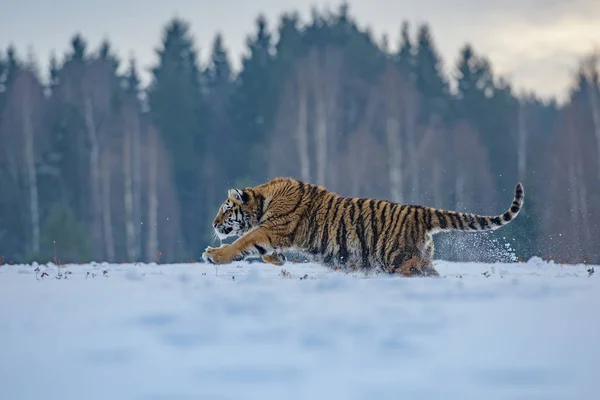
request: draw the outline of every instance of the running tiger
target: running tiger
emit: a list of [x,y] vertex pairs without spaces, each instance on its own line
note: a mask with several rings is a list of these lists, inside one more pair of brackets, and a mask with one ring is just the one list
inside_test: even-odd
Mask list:
[[253,255],[260,255],[265,262],[280,266],[286,261],[283,251],[294,250],[306,253],[317,263],[364,269],[379,267],[390,273],[395,273],[405,276],[439,276],[433,265],[433,234],[450,230],[477,231],[495,230],[509,223],[520,213],[524,199],[524,190],[520,182],[516,185],[512,205],[505,213],[495,216],[483,216],[431,208],[418,205],[406,205],[384,200],[340,196],[322,187],[289,178],[276,178],[261,185],[251,188],[229,190],[228,197],[221,206],[213,222],[214,231],[221,240],[231,236],[240,236],[231,244],[225,244],[218,248],[208,247],[202,256],[205,261],[216,264],[226,264]]

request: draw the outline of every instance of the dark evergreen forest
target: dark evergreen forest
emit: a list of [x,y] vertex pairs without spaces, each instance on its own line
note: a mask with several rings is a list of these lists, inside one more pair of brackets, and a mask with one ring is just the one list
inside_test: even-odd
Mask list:
[[[198,259],[211,240],[211,221],[229,188],[256,185],[276,176],[291,176],[322,185],[344,195],[374,197],[476,213],[497,214],[509,207],[517,180],[525,185],[526,203],[522,214],[508,227],[490,234],[439,234],[436,259],[494,261],[507,243],[521,260],[536,256],[571,262],[600,261],[598,226],[600,214],[600,97],[597,56],[573,61],[572,85],[565,105],[514,89],[510,82],[495,73],[483,50],[466,43],[454,60],[440,60],[431,26],[402,23],[398,28],[398,52],[389,52],[387,43],[361,28],[346,6],[331,13],[314,12],[310,21],[302,24],[296,13],[283,14],[275,27],[259,16],[249,38],[239,73],[233,73],[224,36],[216,35],[208,59],[200,60],[187,21],[173,18],[157,36],[156,64],[142,67],[133,59],[119,60],[107,41],[98,48],[88,48],[84,33],[74,35],[64,54],[53,56],[46,72],[12,46],[0,52],[0,256],[3,262],[45,262],[57,257],[60,262],[113,261],[174,262]],[[151,83],[142,88],[139,69],[151,68]],[[442,62],[453,66],[449,77],[441,71]]]

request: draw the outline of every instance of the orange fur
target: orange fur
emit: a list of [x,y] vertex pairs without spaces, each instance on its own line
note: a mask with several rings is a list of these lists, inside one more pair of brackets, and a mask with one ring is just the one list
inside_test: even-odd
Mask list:
[[282,266],[285,262],[284,250],[297,250],[311,256],[315,262],[346,267],[350,265],[363,269],[379,267],[389,272],[409,276],[420,276],[439,275],[433,266],[433,234],[448,230],[479,231],[497,229],[513,220],[519,212],[523,204],[523,188],[520,183],[516,185],[513,202],[509,210],[499,216],[484,216],[437,209],[416,205],[405,205],[377,199],[343,197],[319,186],[288,178],[276,178],[261,185],[251,188],[229,190],[228,197],[220,208],[213,222],[213,227],[219,237],[240,236],[231,244],[216,248],[208,247],[202,256],[205,261],[217,264],[225,264],[253,255],[260,255],[265,262]]

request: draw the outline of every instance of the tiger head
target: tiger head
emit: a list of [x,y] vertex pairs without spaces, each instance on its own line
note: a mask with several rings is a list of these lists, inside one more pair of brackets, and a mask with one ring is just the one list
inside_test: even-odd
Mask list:
[[228,197],[223,203],[219,209],[212,225],[217,236],[222,240],[234,236],[241,236],[253,228],[258,225],[262,211],[262,204],[258,196],[253,195],[251,191],[247,189],[230,189],[228,192]]

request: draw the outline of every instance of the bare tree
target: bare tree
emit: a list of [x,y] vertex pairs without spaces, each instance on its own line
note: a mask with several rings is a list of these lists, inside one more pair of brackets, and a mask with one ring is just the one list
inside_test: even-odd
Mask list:
[[94,241],[96,244],[101,243],[101,234],[102,230],[101,219],[102,212],[101,207],[100,190],[100,170],[99,161],[100,157],[99,140],[96,125],[96,121],[94,106],[91,98],[91,94],[88,92],[84,94],[84,115],[87,135],[89,143],[89,163],[91,194],[91,202],[92,220]]
[[545,237],[549,238],[550,247],[547,253],[560,254],[562,259],[580,263],[583,257],[590,256],[592,262],[598,262],[597,248],[600,244],[599,236],[592,234],[597,227],[595,222],[600,214],[600,188],[598,184],[595,167],[598,162],[593,129],[594,124],[589,105],[589,97],[584,91],[575,90],[569,102],[561,109],[558,124],[553,130],[550,150],[554,156],[539,160],[539,168],[548,171],[549,182],[545,185],[540,185],[540,190],[543,194],[539,200],[545,202],[537,206],[544,210],[542,224]]
[[[410,184],[409,201],[415,203],[420,200],[421,186],[421,176],[419,166],[421,162],[418,156],[419,147],[423,146],[423,141],[424,137],[418,137],[417,128],[417,119],[420,112],[420,103],[421,101],[419,93],[410,85],[408,80],[402,80],[403,94],[401,100],[401,109],[403,124],[404,136],[406,140],[407,156],[407,164],[409,167]],[[431,129],[435,129],[435,118],[432,118],[430,125]]]
[[135,261],[137,257],[135,245],[135,230],[133,188],[132,157],[132,134],[131,129],[125,129],[123,136],[123,159],[122,163],[123,167],[124,185],[124,198],[127,251],[128,260]]
[[308,70],[306,60],[301,60],[298,65],[294,76],[296,95],[297,116],[296,131],[296,138],[298,142],[298,150],[300,162],[300,176],[303,181],[310,181],[311,174],[309,150],[308,117],[308,101],[307,74]]
[[314,113],[316,160],[316,183],[320,185],[327,185],[327,178],[328,160],[335,150],[335,135],[337,134],[339,113],[339,106],[341,90],[341,76],[343,59],[341,50],[334,46],[328,46],[323,49],[311,49],[307,57],[310,65],[310,80],[312,97],[314,102]]
[[[445,205],[448,199],[448,193],[452,192],[453,187],[449,187],[448,183],[451,179],[449,173],[453,160],[449,157],[447,131],[439,119],[435,118],[431,118],[428,124],[417,129],[417,134],[420,138],[417,148],[411,152],[411,167],[407,172],[413,176],[417,176],[424,185],[420,185],[422,192],[417,193],[413,202],[426,203],[429,201],[427,197],[428,191],[432,207],[450,207]],[[413,168],[418,169],[418,171],[413,173]]]
[[[0,147],[4,152],[3,158],[8,167],[9,173],[17,187],[25,187],[24,191],[17,194],[18,198],[26,198],[27,210],[23,217],[29,227],[29,245],[27,250],[35,254],[40,250],[40,225],[39,194],[36,164],[39,160],[46,142],[46,132],[43,119],[45,103],[43,87],[30,67],[26,66],[20,68],[16,73],[15,80],[8,95],[6,106],[2,120],[3,126],[2,130],[3,134],[0,138]],[[22,171],[25,171],[25,177],[22,177]]]
[[581,242],[580,249],[588,248],[590,241],[589,212],[588,205],[589,199],[586,178],[584,174],[584,163],[591,161],[586,157],[582,144],[582,131],[578,129],[575,114],[579,110],[575,110],[572,104],[566,111],[566,134],[570,143],[566,144],[569,155],[568,160],[568,173],[570,200],[574,225],[576,229],[574,233],[578,238],[577,242]]
[[99,57],[77,58],[67,60],[60,70],[58,79],[60,83],[53,91],[53,100],[61,102],[65,108],[71,110],[71,123],[68,140],[66,142],[73,160],[66,160],[62,172],[68,174],[68,178],[74,198],[78,202],[79,216],[89,224],[93,248],[93,258],[100,259],[115,254],[110,196],[103,195],[103,188],[112,188],[111,174],[103,175],[104,168],[102,163],[112,158],[103,156],[102,151],[113,152],[117,146],[113,141],[118,130],[115,124],[115,113],[113,107],[113,96],[118,86],[118,81],[110,60]]
[[[22,116],[26,165],[27,171],[27,177],[32,238],[31,240],[32,246],[31,250],[35,253],[39,252],[40,232],[40,222],[38,192],[38,186],[36,168],[36,160],[34,122],[34,117],[32,108],[38,108],[43,105],[41,85],[37,81],[32,73],[24,72],[19,76],[27,80],[24,84],[22,101],[21,105],[22,109]],[[30,93],[33,91],[37,91],[37,93]],[[36,97],[35,101],[32,97]]]
[[386,135],[389,165],[389,176],[392,201],[402,203],[404,199],[402,187],[403,177],[402,155],[401,138],[399,137],[400,125],[398,116],[394,114],[387,114],[385,121],[385,131]]
[[[388,169],[391,197],[395,202],[416,201],[420,188],[419,148],[423,147],[421,143],[424,137],[419,137],[417,123],[420,100],[416,90],[412,86],[409,80],[393,63],[389,62],[376,85],[372,88],[369,100],[369,110],[366,114],[383,122],[382,130],[387,149]],[[404,193],[406,189],[410,189],[410,194],[407,198]]]
[[456,198],[455,209],[460,210],[473,210],[480,213],[487,213],[492,211],[491,207],[495,198],[493,180],[490,172],[489,161],[485,151],[479,139],[479,135],[471,125],[464,121],[462,121],[454,127],[450,135],[452,138],[452,154],[454,159],[452,163],[454,166],[455,194]]
[[[546,234],[551,238],[555,238],[552,250],[574,257],[575,245],[582,242],[581,231],[581,203],[580,198],[582,191],[579,187],[582,183],[578,181],[576,164],[581,162],[581,151],[577,135],[573,130],[574,126],[573,105],[569,105],[562,111],[561,126],[556,132],[555,147],[561,151],[555,153],[560,155],[552,160],[552,179],[557,183],[549,188],[550,191],[546,197],[554,212],[545,218]],[[570,137],[574,132],[576,137]]]
[[31,222],[32,236],[32,250],[35,254],[39,251],[40,233],[40,222],[39,211],[38,192],[37,175],[35,166],[34,141],[34,133],[30,114],[29,97],[26,93],[22,104],[23,120],[23,130],[25,142],[25,157],[27,168],[27,178],[29,197],[29,205]]
[[113,229],[111,199],[111,175],[113,167],[111,161],[114,156],[108,152],[102,152],[100,162],[97,164],[102,166],[98,172],[100,176],[99,175],[101,191],[100,189],[102,208],[102,221],[104,234],[105,254],[105,258],[109,261],[114,262],[115,258],[115,250]]
[[168,262],[179,261],[180,250],[179,246],[181,235],[180,212],[176,196],[175,185],[173,180],[172,163],[164,145],[159,141],[157,145],[157,153],[159,164],[157,180],[158,203],[158,219],[160,228],[158,232],[158,254],[161,260]]
[[374,177],[381,176],[385,176],[386,168],[385,159],[380,156],[386,151],[374,135],[362,130],[350,135],[347,141],[347,147],[344,152],[340,152],[337,158],[337,169],[344,172],[339,174],[340,178],[339,186],[339,190],[352,196],[363,196],[367,197],[380,196],[382,197],[388,195],[387,190],[381,187],[381,182],[377,181]]
[[281,175],[292,176],[299,176],[299,166],[298,149],[295,141],[290,139],[288,130],[283,127],[288,126],[289,120],[284,113],[278,113],[278,120],[275,121],[274,127],[269,136],[268,142],[262,152],[267,155],[267,170],[266,172],[268,176],[277,176]]
[[526,95],[522,95],[520,99],[518,99],[517,118],[517,142],[518,178],[521,182],[525,180],[527,165],[527,148],[530,130],[529,125],[529,117],[531,112],[530,109],[529,100]]
[[159,206],[158,199],[158,151],[159,135],[157,130],[154,126],[150,125],[147,130],[146,134],[147,140],[146,153],[147,151],[146,162],[148,175],[147,180],[148,214],[148,236],[146,250],[146,257],[147,261],[153,261],[158,253],[159,242],[158,241],[158,210]]
[[158,129],[152,124],[145,121],[143,130],[145,134],[142,142],[142,163],[147,166],[142,175],[142,181],[145,193],[146,218],[144,222],[146,243],[144,255],[147,262],[162,261],[182,261],[177,258],[181,236],[180,213],[174,184],[172,163],[165,145],[159,136]]
[[140,132],[141,128],[140,123],[140,113],[138,108],[137,99],[128,94],[125,99],[122,144],[122,168],[124,188],[124,203],[127,258],[132,261],[137,260],[140,255],[141,225],[140,211],[141,209],[141,169],[140,148],[141,144]]
[[[274,126],[269,139],[268,148],[269,159],[268,168],[270,176],[282,174],[296,176],[305,181],[311,181],[313,168],[311,154],[311,144],[309,126],[309,114],[310,110],[309,97],[311,93],[311,59],[304,57],[297,61],[285,81],[279,98],[278,107],[275,115]],[[291,134],[294,140],[289,140]]]
[[132,162],[133,174],[132,178],[133,202],[134,248],[132,252],[136,261],[141,256],[142,246],[141,242],[142,238],[141,228],[142,208],[142,160],[141,149],[142,145],[141,130],[141,113],[137,99],[134,99],[136,107],[135,118],[132,119],[131,131],[132,135]]
[[[587,57],[582,64],[581,69],[584,77],[588,86],[588,100],[593,123],[593,130],[596,141],[597,157],[600,158],[600,96],[599,73],[600,73],[598,59],[599,61],[600,55],[596,52]],[[599,185],[600,183],[600,160],[596,164],[596,172]]]
[[404,94],[402,91],[404,88],[400,81],[401,78],[396,68],[389,62],[386,69],[382,75],[377,85],[371,90],[371,94],[369,100],[369,112],[366,114],[383,121],[383,129],[385,141],[387,149],[388,169],[388,175],[390,186],[391,200],[400,203],[404,201],[403,190],[403,155],[405,152],[403,148],[403,140],[401,126],[402,117],[401,110],[401,98]]
[[101,164],[103,160],[109,160],[101,155],[103,151],[110,151],[111,129],[115,129],[113,124],[115,116],[111,104],[112,97],[117,89],[117,81],[109,59],[94,58],[90,61],[86,68],[83,86],[84,117],[89,149],[89,165],[91,190],[92,222],[94,227],[102,234],[106,257],[114,257],[115,247],[112,231],[112,214],[110,196],[102,191],[108,191],[110,187],[110,174],[103,175],[101,171],[109,169]]

